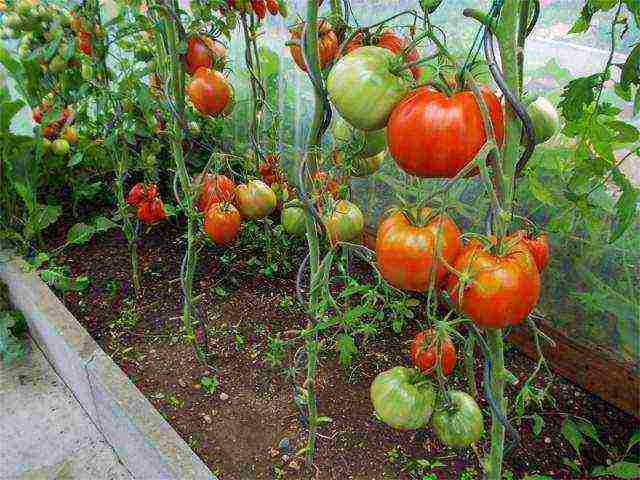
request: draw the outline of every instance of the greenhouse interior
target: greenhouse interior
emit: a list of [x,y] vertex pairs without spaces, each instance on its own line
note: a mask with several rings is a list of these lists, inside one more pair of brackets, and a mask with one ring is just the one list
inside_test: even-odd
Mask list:
[[201,480],[471,480],[640,479],[640,2],[633,0],[0,0],[0,470],[0,480]]

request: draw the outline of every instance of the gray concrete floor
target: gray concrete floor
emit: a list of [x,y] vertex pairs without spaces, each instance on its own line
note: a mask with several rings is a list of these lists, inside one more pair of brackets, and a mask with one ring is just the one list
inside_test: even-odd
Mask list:
[[18,363],[8,367],[0,362],[0,480],[128,480],[132,478],[86,413],[34,343],[30,343],[28,354]]

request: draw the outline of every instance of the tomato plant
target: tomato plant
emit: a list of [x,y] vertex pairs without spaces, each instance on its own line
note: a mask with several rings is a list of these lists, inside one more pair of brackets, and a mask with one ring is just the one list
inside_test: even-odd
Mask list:
[[208,174],[200,175],[195,178],[194,183],[199,186],[199,192],[196,198],[195,209],[201,212],[206,212],[212,204],[223,202],[233,202],[235,198],[235,191],[236,185],[231,179],[223,175]]
[[[338,39],[332,27],[328,22],[323,20],[318,23],[318,30],[319,34],[318,43],[318,55],[320,59],[321,68],[324,68],[334,59],[338,52],[339,44]],[[303,60],[300,42],[305,24],[302,23],[294,26],[290,29],[291,37],[289,44],[290,53],[297,66],[304,71],[307,70]]]
[[[360,32],[350,41],[346,47],[345,52],[350,53],[358,48],[367,45],[377,46],[388,50],[395,54],[400,54],[406,62],[415,62],[419,60],[420,56],[415,46],[406,51],[410,43],[389,29],[382,32],[373,34],[366,32]],[[421,74],[421,70],[419,66],[415,66],[410,69],[414,79],[418,80]]]
[[219,40],[206,36],[201,35],[190,37],[187,44],[187,51],[185,55],[185,64],[187,72],[192,75],[201,67],[209,69],[221,70],[225,66],[227,53],[225,47]]
[[324,224],[329,240],[333,243],[342,242],[346,242],[358,239],[362,234],[364,227],[364,218],[360,209],[354,204],[346,200],[339,200],[332,209],[330,213],[324,218]]

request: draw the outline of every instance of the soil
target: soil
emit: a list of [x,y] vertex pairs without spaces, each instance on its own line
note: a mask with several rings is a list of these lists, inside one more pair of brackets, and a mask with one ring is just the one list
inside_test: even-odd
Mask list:
[[[199,364],[192,347],[180,333],[180,312],[182,297],[179,274],[185,242],[181,230],[166,222],[144,233],[139,250],[143,289],[137,297],[132,291],[128,248],[120,232],[112,231],[81,246],[65,249],[57,261],[68,266],[74,275],[88,275],[91,284],[85,291],[60,294],[67,307],[215,474],[223,480],[282,479],[308,478],[302,457],[295,453],[305,445],[306,425],[293,400],[293,376],[299,384],[303,374],[292,370],[294,348],[288,350],[280,365],[270,364],[267,354],[270,337],[288,338],[307,323],[304,315],[294,302],[294,274],[290,271],[282,278],[266,276],[255,270],[255,252],[242,253],[230,266],[220,262],[225,250],[209,247],[201,249],[195,284],[196,294],[201,296],[201,313],[206,320],[212,368]],[[332,347],[324,349],[319,369],[318,404],[320,414],[333,420],[320,426],[315,467],[309,475],[319,479],[436,479],[481,478],[478,455],[488,444],[490,415],[487,403],[479,398],[485,417],[485,434],[476,449],[456,451],[443,446],[430,428],[404,432],[391,429],[374,417],[368,389],[376,374],[396,365],[410,365],[407,343],[417,331],[416,326],[397,334],[389,329],[359,344],[359,353],[351,368],[342,368]],[[528,415],[538,413],[545,423],[540,435],[534,436],[529,418],[518,426],[522,442],[506,457],[505,468],[518,478],[538,473],[557,479],[584,478],[594,467],[615,461],[626,449],[627,443],[638,426],[638,421],[561,378],[554,378],[549,392],[555,403],[547,401],[541,409],[531,409]],[[606,449],[586,438],[579,457],[560,431],[567,414],[591,420]],[[506,363],[522,384],[536,365],[512,347],[507,348]],[[466,391],[467,380],[460,365],[449,381]],[[209,393],[200,382],[203,377],[216,378],[220,383]],[[287,259],[297,266],[301,256],[300,250]],[[61,226],[61,237],[52,240],[52,246],[61,244],[66,227]],[[568,460],[575,462],[579,474],[566,465]],[[511,399],[517,392],[516,386],[507,390]],[[477,359],[478,386],[482,367]],[[636,445],[628,458],[639,456]]]

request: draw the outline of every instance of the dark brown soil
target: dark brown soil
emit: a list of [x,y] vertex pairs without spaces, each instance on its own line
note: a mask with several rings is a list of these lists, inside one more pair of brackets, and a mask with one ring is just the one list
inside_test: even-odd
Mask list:
[[[69,266],[75,275],[88,275],[92,283],[85,292],[64,294],[64,303],[208,466],[223,480],[307,478],[296,451],[304,446],[306,431],[292,397],[291,351],[280,366],[270,366],[266,356],[269,336],[280,334],[282,338],[305,325],[304,314],[293,304],[294,284],[291,273],[285,278],[268,278],[256,272],[246,257],[236,262],[232,270],[218,262],[223,249],[203,248],[195,284],[209,329],[209,345],[215,370],[199,365],[192,348],[180,334],[181,290],[178,271],[185,244],[177,229],[168,224],[154,228],[144,236],[140,249],[143,290],[137,299],[132,292],[128,251],[119,231],[110,233],[83,246],[66,250],[58,261]],[[376,374],[397,364],[408,365],[407,342],[415,332],[415,327],[398,335],[389,330],[359,345],[360,352],[352,368],[341,368],[331,347],[324,350],[319,373],[319,412],[333,420],[320,428],[314,476],[319,479],[431,479],[481,478],[477,454],[471,449],[456,452],[441,445],[429,428],[415,432],[398,432],[375,420],[368,389]],[[556,406],[547,403],[539,413],[546,422],[541,434],[534,438],[529,419],[521,422],[522,443],[509,454],[505,467],[516,479],[539,472],[555,479],[587,478],[587,474],[574,473],[563,461],[570,458],[585,472],[619,458],[639,422],[561,378],[556,378],[550,392]],[[567,414],[588,418],[595,426],[607,450],[590,440],[581,446],[582,457],[578,457],[559,431]],[[509,347],[506,359],[511,371],[523,382],[535,365],[529,359]],[[202,376],[216,377],[220,383],[212,394],[200,386]],[[465,389],[466,381],[459,367],[451,381]],[[488,430],[491,418],[487,404],[481,401]],[[122,321],[137,316],[139,321],[131,328]],[[486,433],[480,448],[489,443]],[[415,460],[424,460],[421,468]]]

